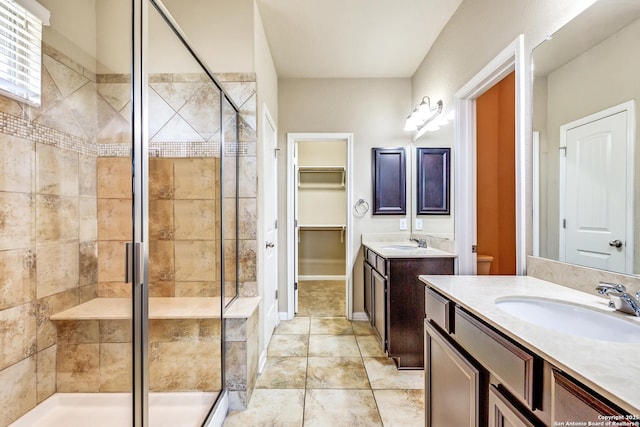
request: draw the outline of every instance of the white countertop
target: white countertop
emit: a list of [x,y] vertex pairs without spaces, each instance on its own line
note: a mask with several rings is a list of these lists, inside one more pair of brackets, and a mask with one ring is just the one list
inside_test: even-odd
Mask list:
[[[595,294],[586,293],[531,277],[523,276],[433,276],[419,276],[422,281],[549,362],[573,376],[586,385],[634,415],[640,416],[640,344],[602,341],[565,334],[537,326],[514,317],[499,309],[495,304],[496,299],[509,296],[520,296],[544,298],[569,302],[613,313],[613,309],[608,307],[608,300]],[[640,318],[615,312],[614,315],[640,324]]]
[[[402,241],[400,242],[371,242],[363,243],[363,245],[385,258],[454,258],[457,256],[454,254],[430,247],[426,248],[419,248],[414,242]],[[396,245],[405,246],[414,246],[414,249],[400,249],[402,250],[388,248]]]

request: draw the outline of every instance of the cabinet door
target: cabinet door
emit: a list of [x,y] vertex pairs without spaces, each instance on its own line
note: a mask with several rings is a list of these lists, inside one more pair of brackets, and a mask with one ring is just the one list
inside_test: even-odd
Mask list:
[[406,215],[406,181],[405,148],[372,148],[373,194],[373,215]]
[[568,420],[584,422],[586,423],[591,422],[595,423],[602,422],[602,416],[625,416],[624,412],[615,407],[583,387],[572,379],[561,372],[554,369],[553,374],[552,394],[553,398],[552,407],[552,420],[556,423],[563,422]]
[[487,403],[483,399],[482,388],[483,382],[480,370],[458,350],[438,331],[430,323],[425,321],[425,407],[426,427],[480,427],[483,416],[482,405]]
[[372,270],[373,293],[374,321],[374,326],[378,334],[385,351],[387,350],[387,344],[386,315],[386,300],[387,280],[376,271]]
[[365,311],[369,317],[369,320],[373,326],[374,322],[373,298],[372,279],[372,268],[370,264],[366,261],[362,264],[364,264],[364,307]]
[[498,389],[492,385],[489,391],[489,409],[488,413],[489,419],[489,427],[535,427],[535,425],[502,395]]

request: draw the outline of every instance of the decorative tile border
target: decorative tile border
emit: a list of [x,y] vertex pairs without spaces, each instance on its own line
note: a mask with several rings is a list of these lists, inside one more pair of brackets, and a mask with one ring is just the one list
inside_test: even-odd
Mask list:
[[27,120],[0,111],[0,133],[16,136],[38,143],[44,144],[86,155],[98,156],[98,146],[85,138],[68,134],[39,124],[31,123]]

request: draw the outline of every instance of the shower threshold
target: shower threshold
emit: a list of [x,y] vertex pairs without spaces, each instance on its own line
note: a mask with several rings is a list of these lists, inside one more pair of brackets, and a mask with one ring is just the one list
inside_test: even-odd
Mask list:
[[[132,398],[131,393],[56,393],[35,407],[8,427],[84,427],[88,426],[95,427],[132,426],[131,402]],[[215,392],[154,392],[149,394],[149,425],[155,427],[196,427],[201,426],[219,393]]]

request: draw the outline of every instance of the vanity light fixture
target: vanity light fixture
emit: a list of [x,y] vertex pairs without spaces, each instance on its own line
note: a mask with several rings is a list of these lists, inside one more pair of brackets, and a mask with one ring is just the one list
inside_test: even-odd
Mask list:
[[432,121],[442,112],[443,106],[442,100],[437,101],[436,106],[432,108],[429,96],[425,96],[412,112],[407,118],[405,124],[404,131],[412,132],[413,131],[419,131]]

